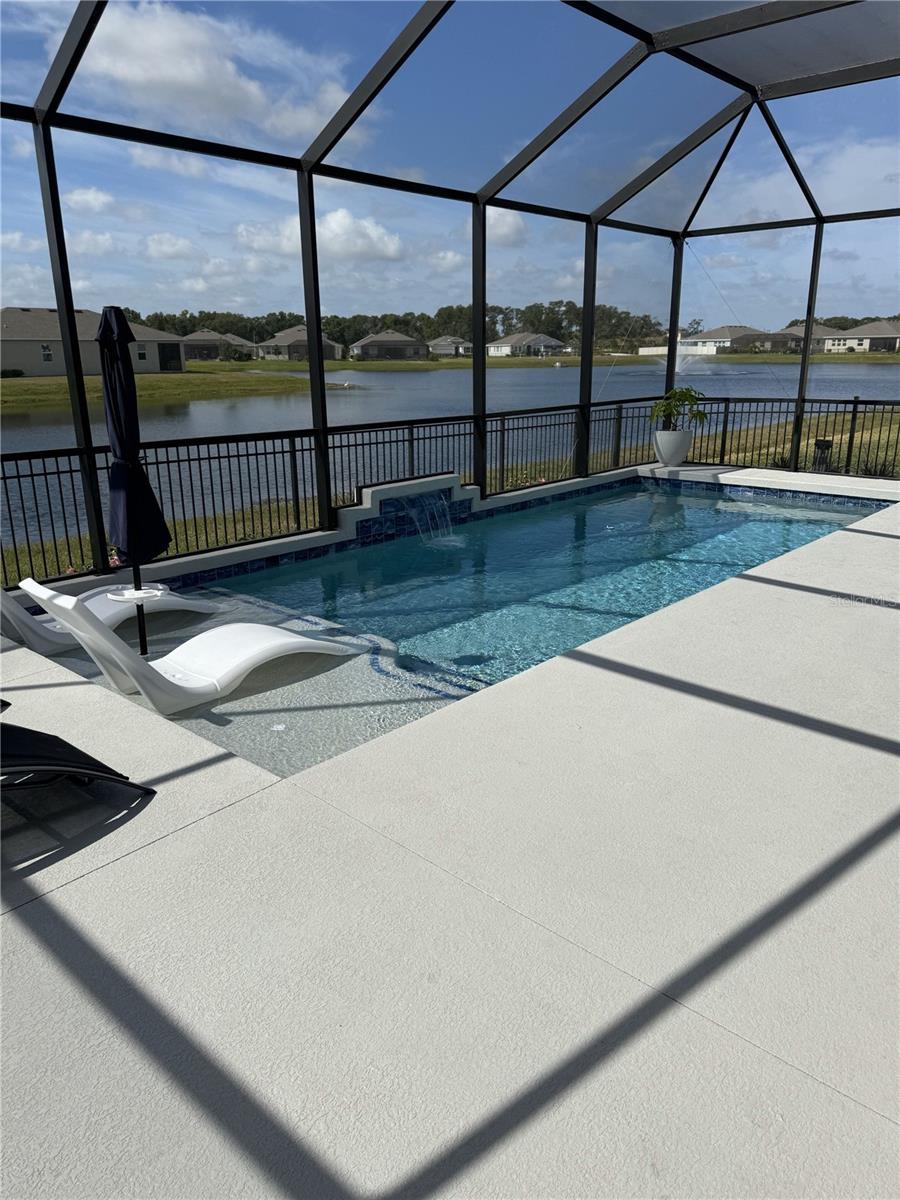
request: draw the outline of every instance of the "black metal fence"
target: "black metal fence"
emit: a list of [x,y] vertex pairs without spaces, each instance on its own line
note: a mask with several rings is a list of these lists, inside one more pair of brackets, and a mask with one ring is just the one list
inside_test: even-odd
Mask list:
[[[145,463],[174,538],[168,554],[182,555],[319,529],[322,509],[316,490],[314,435],[310,429],[266,434],[184,439],[144,444]],[[708,419],[696,431],[689,462],[893,477],[900,475],[900,402],[811,401],[799,410],[793,400],[711,399],[704,403]],[[85,471],[95,471],[105,512],[109,450],[101,446],[88,454],[72,449],[1,455],[3,496],[2,531],[3,586],[12,586],[25,575],[48,579],[91,570],[93,565],[83,485]],[[334,507],[356,504],[363,486],[454,471],[471,483],[476,430],[472,416],[345,426],[330,430],[328,445]],[[572,406],[489,414],[486,420],[487,493],[498,494],[574,477],[580,410]],[[592,474],[654,461],[652,399],[591,405],[587,469]]]

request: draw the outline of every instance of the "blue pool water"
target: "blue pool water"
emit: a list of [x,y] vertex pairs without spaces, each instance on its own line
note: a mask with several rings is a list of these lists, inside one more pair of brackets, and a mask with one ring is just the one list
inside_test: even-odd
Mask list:
[[399,647],[398,667],[416,672],[429,662],[450,678],[480,686],[500,680],[833,531],[865,515],[865,510],[752,503],[726,498],[722,494],[645,490],[638,485],[454,527],[449,537],[428,541],[413,537],[301,563],[280,566],[224,582],[236,592],[390,639]]

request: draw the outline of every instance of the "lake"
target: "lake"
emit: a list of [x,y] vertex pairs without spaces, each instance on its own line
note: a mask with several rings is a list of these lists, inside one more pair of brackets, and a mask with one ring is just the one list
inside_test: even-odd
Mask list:
[[[471,377],[468,371],[451,369],[419,372],[381,372],[339,371],[327,374],[329,423],[337,425],[465,414],[471,412]],[[277,431],[311,426],[309,393],[265,394],[265,375],[260,372],[260,395],[148,406],[140,414],[144,441]],[[796,395],[799,362],[734,364],[718,359],[694,362],[678,379],[710,396],[792,398]],[[488,407],[493,411],[576,404],[578,400],[579,372],[577,368],[521,367],[487,371]],[[900,396],[900,364],[838,363],[812,364],[808,394],[818,399],[899,400]],[[41,407],[30,413],[16,413],[3,416],[3,452],[12,452],[66,447],[74,444],[68,409]],[[593,400],[639,399],[661,394],[665,372],[660,360],[650,360],[646,365],[594,366]],[[103,419],[98,413],[93,423],[94,438],[100,445],[108,441]]]

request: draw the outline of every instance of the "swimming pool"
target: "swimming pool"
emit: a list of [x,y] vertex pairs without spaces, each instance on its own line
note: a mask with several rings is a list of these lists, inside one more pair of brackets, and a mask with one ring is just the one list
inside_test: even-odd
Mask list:
[[311,613],[359,632],[370,631],[397,644],[399,655],[394,665],[415,674],[426,668],[475,687],[492,684],[857,520],[874,509],[745,501],[717,491],[700,493],[647,487],[636,484],[454,527],[440,537],[410,537],[376,546],[359,548],[308,562],[287,564],[223,582],[229,589],[299,614]]

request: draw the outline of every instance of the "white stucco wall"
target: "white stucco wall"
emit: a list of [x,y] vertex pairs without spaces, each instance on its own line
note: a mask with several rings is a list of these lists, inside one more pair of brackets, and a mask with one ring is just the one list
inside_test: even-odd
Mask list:
[[[26,376],[45,377],[65,375],[65,366],[61,341],[57,339],[46,343],[28,340],[5,339],[0,348],[0,361],[4,370],[13,369],[23,370]],[[159,373],[159,342],[137,342],[130,346],[135,373]],[[100,375],[99,347],[93,340],[84,340],[79,343],[84,375]],[[52,359],[48,362],[43,360],[42,345],[48,345]],[[183,369],[184,363],[183,348],[180,343],[166,343],[178,345]],[[138,358],[139,347],[144,347],[146,359]]]

